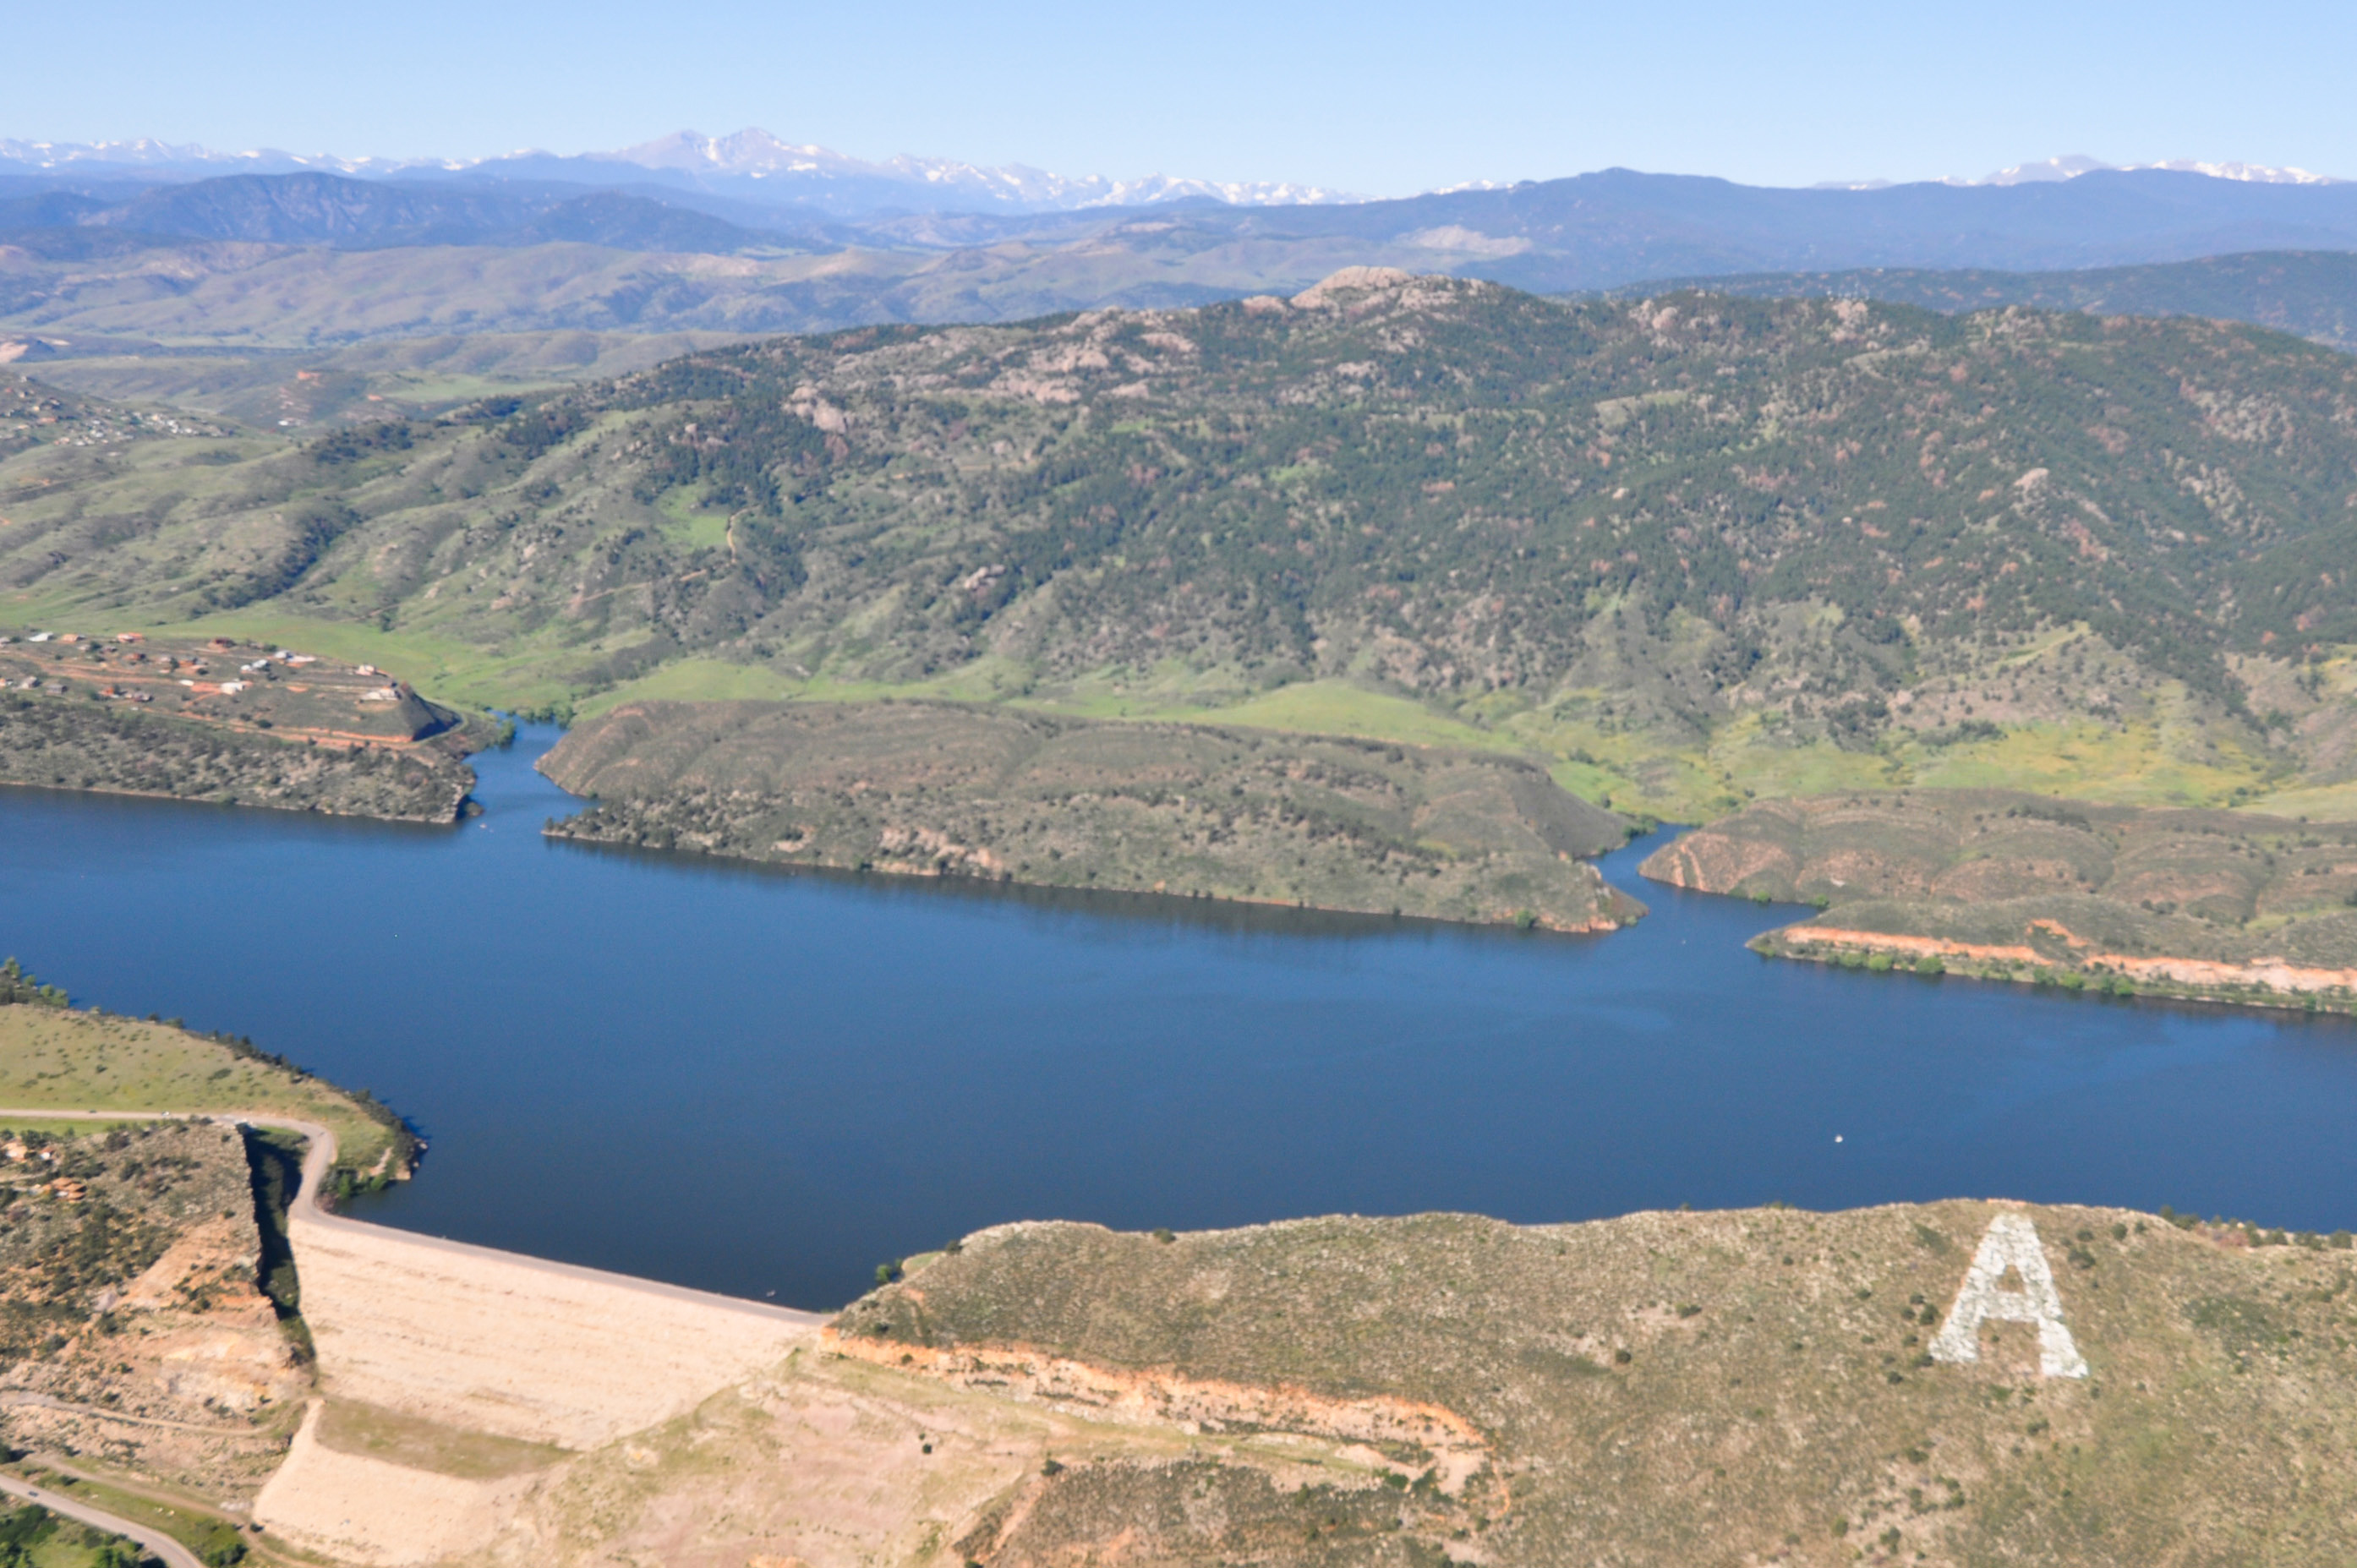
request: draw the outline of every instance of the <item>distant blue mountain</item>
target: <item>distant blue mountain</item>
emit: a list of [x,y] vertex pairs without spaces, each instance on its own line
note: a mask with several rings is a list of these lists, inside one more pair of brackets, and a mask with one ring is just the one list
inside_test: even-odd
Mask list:
[[[0,199],[0,231],[82,229],[167,240],[226,240],[350,249],[428,245],[522,246],[558,242],[586,242],[627,250],[725,253],[788,242],[779,231],[757,231],[712,214],[626,192],[558,185],[535,188],[511,184],[420,185],[308,172],[285,175],[239,175],[187,183],[153,186],[128,199],[110,202],[66,189]],[[816,242],[836,249],[843,239],[825,235]]]
[[1353,242],[1370,260],[1487,277],[1546,293],[1615,287],[1645,279],[1867,268],[2055,270],[2147,263],[2256,251],[2357,251],[2357,183],[2266,184],[2163,170],[2100,171],[2064,180],[2000,186],[1905,185],[1875,189],[1782,189],[1617,169],[1554,181],[1364,203],[1250,207],[1203,199],[1074,211],[876,215],[856,221],[654,183],[645,168],[613,165],[630,186],[597,188],[564,181],[358,178],[317,172],[239,176],[154,187],[113,201],[60,188],[0,199],[0,231],[97,226],[149,234],[355,248],[427,244],[519,245],[575,239],[625,249],[726,252],[784,243],[829,251],[864,242],[948,249],[1028,237],[1049,244],[1096,232],[1114,242],[1150,213],[1157,249],[1310,241],[1327,260]]
[[2257,250],[2357,250],[2357,183],[2265,184],[2162,170],[2089,173],[2069,180],[2002,186],[1907,185],[1874,189],[1793,189],[1746,187],[1725,180],[1614,169],[1571,178],[1343,207],[1190,212],[1189,221],[1259,238],[1345,235],[1394,242],[1418,236],[1437,254],[1460,253],[1453,271],[1550,292],[1609,287],[1652,277],[1867,267],[2060,269],[2171,261]]

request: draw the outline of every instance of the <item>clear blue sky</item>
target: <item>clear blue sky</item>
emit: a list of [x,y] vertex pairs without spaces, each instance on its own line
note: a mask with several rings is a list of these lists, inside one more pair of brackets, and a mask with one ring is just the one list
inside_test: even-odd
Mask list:
[[230,148],[471,156],[534,145],[566,153],[618,146],[684,127],[716,134],[751,125],[871,158],[906,152],[1085,173],[1304,180],[1388,196],[1473,178],[1547,177],[1615,165],[1785,185],[1834,177],[1970,176],[2057,153],[2083,151],[2117,163],[2188,156],[2292,165],[2357,178],[2357,113],[2351,97],[2357,9],[2349,0],[2245,0],[2241,5],[1997,1],[1973,5],[1698,0],[1684,6],[1461,0],[1454,5],[1213,0],[1156,8],[1066,3],[856,5],[705,0],[696,5],[417,0],[393,5],[85,3],[11,8],[0,136],[80,141],[147,135]]

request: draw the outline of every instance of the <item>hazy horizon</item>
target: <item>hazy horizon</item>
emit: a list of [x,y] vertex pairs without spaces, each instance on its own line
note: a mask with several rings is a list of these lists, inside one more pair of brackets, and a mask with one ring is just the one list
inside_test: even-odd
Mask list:
[[[226,175],[243,158],[277,158],[365,174],[446,167],[455,173],[503,160],[532,157],[624,159],[630,154],[684,135],[716,142],[748,134],[770,136],[782,145],[809,148],[878,169],[899,164],[963,166],[986,171],[1017,169],[1062,180],[1135,184],[1160,179],[1265,188],[1280,185],[1312,192],[1320,200],[1355,201],[1516,183],[1477,177],[1416,191],[1374,193],[1341,190],[1287,177],[1227,181],[1183,168],[1125,170],[1090,166],[1049,167],[1020,158],[995,165],[953,154],[908,150],[876,156],[853,152],[822,140],[775,134],[763,126],[745,126],[710,136],[695,126],[635,141],[569,150],[534,144],[486,154],[384,155],[371,149],[301,147],[273,142],[231,146],[133,134],[83,140],[0,134],[0,147],[58,147],[68,156],[41,166],[51,169],[135,170],[145,167],[184,167],[194,159],[218,161]],[[1863,188],[1914,183],[1999,184],[2064,177],[2038,171],[2046,165],[2076,165],[2109,169],[2202,166],[2194,172],[2220,173],[2221,166],[2298,174],[2341,183],[2351,177],[2313,165],[2269,166],[2204,156],[2136,160],[2097,157],[2073,151],[2022,159],[1976,174],[1957,172],[1898,179],[1877,176],[1840,177],[1780,184],[1743,180],[1706,169],[1638,168],[1633,172],[1678,177],[1717,178],[1761,188]],[[1524,176],[1533,181],[1577,177],[1630,166],[1604,166]],[[81,156],[139,148],[157,148],[157,156]]]
[[622,148],[692,127],[715,135],[754,125],[873,163],[903,156],[1125,179],[1160,175],[1226,183],[1290,182],[1381,197],[1623,166],[1793,188],[1828,181],[1964,178],[2071,152],[2124,165],[2196,157],[2357,177],[2357,123],[2339,110],[2341,60],[2357,45],[2357,11],[2299,0],[2246,7],[2223,29],[2212,10],[2104,4],[2062,11],[2007,0],[1957,19],[1836,2],[1796,18],[1712,0],[1669,29],[1620,9],[1497,3],[1456,12],[1446,28],[1419,8],[1210,5],[1179,31],[1118,19],[1059,0],[990,16],[930,0],[888,13],[773,9],[722,0],[684,27],[658,27],[632,6],[526,5],[490,11],[424,0],[396,27],[329,12],[303,27],[137,4],[36,12],[17,24],[19,58],[43,65],[15,81],[0,134],[24,141],[154,140],[347,157],[481,159],[529,149],[565,156]]

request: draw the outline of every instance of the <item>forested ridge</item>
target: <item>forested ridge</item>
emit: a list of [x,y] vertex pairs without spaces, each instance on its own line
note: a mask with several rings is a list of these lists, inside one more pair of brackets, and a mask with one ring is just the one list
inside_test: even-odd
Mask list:
[[[2357,369],[2339,355],[2245,328],[2006,313],[1958,321],[1846,300],[1809,306],[1706,297],[1568,308],[1486,285],[1424,281],[1361,294],[1356,309],[1217,307],[1179,316],[1107,316],[1014,333],[879,331],[696,356],[623,383],[613,405],[704,414],[651,454],[643,492],[701,484],[705,504],[750,509],[791,552],[826,544],[888,497],[963,530],[907,535],[908,516],[877,517],[864,570],[914,576],[943,629],[974,638],[998,608],[1076,571],[1062,606],[1074,654],[1154,655],[1153,641],[1319,663],[1321,634],[1392,635],[1420,649],[1419,684],[1521,684],[1561,671],[1598,610],[1629,608],[1657,634],[1682,610],[1723,628],[1738,664],[1759,655],[1746,618],[1772,605],[1829,603],[1871,648],[1925,639],[2011,633],[2072,618],[2223,694],[2222,650],[2301,638],[2342,640],[2357,619],[2330,567],[2357,540]],[[1031,437],[1024,463],[975,463],[1009,435]],[[975,408],[976,393],[1032,398],[1041,410]]]
[[[1152,688],[1213,703],[1308,679],[1344,678],[1485,716],[1535,706],[1570,722],[1692,742],[1748,714],[1791,743],[1868,750],[1902,725],[1954,740],[1959,724],[2072,712],[2115,721],[2171,689],[2258,744],[2304,716],[2271,688],[2357,636],[2344,574],[2357,555],[2357,361],[2251,326],[2002,310],[1960,317],[1854,300],[1764,302],[1704,295],[1566,304],[1482,283],[1359,271],[1298,295],[1164,312],[1092,312],[1016,327],[880,328],[708,351],[537,404],[491,403],[361,440],[343,435],[204,471],[122,461],[33,498],[0,557],[6,581],[29,593],[183,614],[248,603],[500,649],[511,679],[582,696],[691,652],[761,667],[783,682],[967,682],[966,696]],[[2061,630],[2080,636],[2037,695],[2007,661]]]

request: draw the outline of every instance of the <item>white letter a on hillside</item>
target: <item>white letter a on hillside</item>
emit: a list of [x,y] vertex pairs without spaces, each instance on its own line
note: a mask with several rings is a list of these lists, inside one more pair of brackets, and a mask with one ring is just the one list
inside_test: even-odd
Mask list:
[[[2025,1215],[2006,1212],[1994,1219],[1979,1247],[1947,1319],[1928,1350],[1934,1360],[1951,1363],[1976,1362],[1979,1330],[1986,1320],[2035,1323],[2038,1326],[2042,1376],[2084,1379],[2090,1371],[2062,1319],[2059,1296],[2036,1230]],[[2026,1287],[2018,1291],[2000,1290],[1999,1283],[2010,1266]]]

